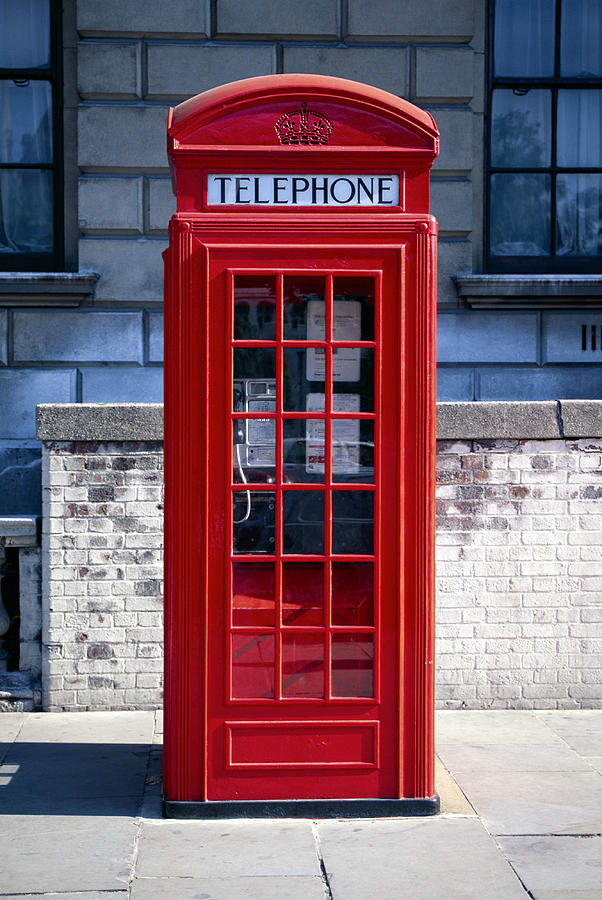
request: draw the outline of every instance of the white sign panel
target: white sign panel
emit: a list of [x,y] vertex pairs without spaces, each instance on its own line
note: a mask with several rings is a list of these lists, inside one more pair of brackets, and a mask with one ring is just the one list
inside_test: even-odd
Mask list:
[[251,206],[325,206],[334,207],[357,206],[374,206],[391,207],[400,205],[400,176],[396,174],[362,175],[340,174],[321,175],[285,174],[209,174],[207,187],[208,205]]

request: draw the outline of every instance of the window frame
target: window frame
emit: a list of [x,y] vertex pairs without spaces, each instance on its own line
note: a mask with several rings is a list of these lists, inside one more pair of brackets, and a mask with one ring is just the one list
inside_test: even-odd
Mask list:
[[53,160],[51,164],[1,163],[0,169],[40,169],[53,171],[53,251],[46,253],[21,252],[7,253],[0,253],[0,271],[10,272],[19,271],[44,272],[62,271],[64,267],[65,251],[65,240],[64,233],[65,221],[63,204],[64,184],[63,160],[64,154],[63,125],[62,25],[61,3],[57,0],[49,0],[50,14],[50,66],[43,68],[0,68],[0,79],[7,80],[25,79],[31,81],[42,81],[50,83],[52,95],[52,136]]
[[[559,174],[602,174],[602,167],[561,167],[556,164],[557,148],[557,107],[559,90],[585,88],[602,89],[602,78],[560,77],[560,55],[562,0],[555,0],[554,76],[545,77],[495,76],[494,71],[494,51],[496,0],[489,0],[488,12],[487,94],[486,99],[485,194],[484,240],[486,271],[493,274],[588,274],[601,272],[602,264],[602,255],[590,256],[556,256],[556,181]],[[491,253],[490,240],[491,190],[492,176],[496,174],[536,174],[549,175],[551,179],[550,218],[550,253],[539,256],[500,256]],[[551,91],[551,154],[550,165],[537,167],[504,167],[492,165],[492,110],[494,89],[542,89]]]

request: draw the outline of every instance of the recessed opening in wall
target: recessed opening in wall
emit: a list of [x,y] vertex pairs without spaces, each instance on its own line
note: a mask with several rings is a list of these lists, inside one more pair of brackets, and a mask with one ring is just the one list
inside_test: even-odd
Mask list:
[[595,352],[602,349],[602,324],[592,324],[584,323],[582,326],[582,333],[581,337],[582,341],[582,352]]
[[0,548],[0,594],[3,610],[7,614],[0,617],[9,626],[0,637],[0,669],[10,672],[19,670],[20,656],[20,616],[19,593],[19,552],[17,548]]

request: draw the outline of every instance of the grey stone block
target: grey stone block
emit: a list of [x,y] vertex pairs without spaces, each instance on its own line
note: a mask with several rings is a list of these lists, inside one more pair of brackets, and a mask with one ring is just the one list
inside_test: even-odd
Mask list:
[[370,84],[406,98],[408,94],[409,55],[407,48],[341,48],[286,46],[283,51],[283,72],[288,73],[309,73],[329,75],[346,78]]
[[256,0],[252,3],[242,3],[238,0],[217,0],[217,34],[224,36],[271,36],[336,37],[338,33],[338,5],[335,0],[307,0],[303,4],[278,0]]
[[149,3],[144,0],[105,0],[101,4],[95,0],[79,0],[77,7],[77,25],[79,33],[91,36],[97,36],[122,34],[132,36],[204,36],[208,34],[209,23],[207,19],[208,5],[200,0],[180,0],[176,3]]
[[473,163],[473,113],[464,108],[456,109],[436,109],[430,110],[440,131],[441,139],[441,153],[435,160],[433,168],[437,170],[467,172],[471,170]]
[[474,55],[470,48],[427,48],[417,47],[416,52],[416,80],[415,93],[417,101],[435,98],[442,101],[447,100],[456,101],[461,100],[467,102],[472,98],[474,89],[473,71]]
[[439,366],[437,370],[437,401],[472,401],[474,396],[473,370],[468,368],[449,368]]
[[154,106],[143,107],[129,106],[89,106],[79,108],[78,150],[79,164],[83,169],[102,171],[113,169],[134,170],[167,171],[168,164],[166,149],[167,108]]
[[145,97],[156,100],[177,100],[192,96],[226,82],[276,72],[274,48],[267,46],[206,46],[186,44],[152,44],[147,45],[148,92]]
[[8,358],[7,355],[7,317],[8,315],[6,310],[0,310],[0,364],[6,364]]
[[170,178],[148,178],[148,221],[147,228],[150,233],[166,233],[171,216],[176,212],[176,198],[173,192]]
[[75,394],[75,370],[50,370],[12,369],[0,372],[0,439],[23,438],[35,438],[35,407],[38,402],[59,403],[73,401]]
[[447,181],[431,179],[431,211],[438,220],[440,232],[462,232],[467,233],[471,231],[473,226],[472,217],[472,184],[469,180],[455,181]]
[[152,301],[161,301],[163,297],[163,264],[161,255],[168,243],[158,240],[99,240],[87,238],[80,242],[79,259],[81,268],[103,273],[97,285],[96,298],[100,300],[116,300],[129,302]]
[[560,400],[560,407],[564,433],[565,437],[602,437],[602,400]]
[[435,4],[417,3],[413,0],[380,0],[376,6],[373,0],[349,0],[349,37],[374,37],[382,39],[399,39],[440,37],[444,40],[467,40],[472,36],[474,28],[474,19],[473,0],[457,0],[453,3],[445,2]]
[[84,177],[79,180],[79,220],[80,230],[85,233],[100,231],[115,233],[143,233],[143,185],[141,177],[104,178]]
[[8,516],[41,515],[41,451],[39,447],[16,447],[14,442],[0,441],[0,511],[2,515]]
[[107,403],[100,404],[66,403],[62,404],[42,404],[37,406],[37,440],[48,441],[96,440],[107,441],[161,441],[163,437],[163,405],[156,403],[150,404],[130,403],[117,404]]
[[548,366],[544,368],[526,369],[515,368],[485,369],[479,371],[477,385],[477,398],[484,400],[549,400],[561,398],[578,399],[602,399],[602,371],[596,369],[555,367]]
[[453,301],[457,302],[457,293],[452,277],[459,273],[469,271],[472,265],[472,244],[468,241],[447,241],[441,238],[438,243],[438,299],[445,302]]
[[143,403],[147,402],[156,403],[161,402],[163,398],[163,370],[159,368],[123,368],[85,368],[81,370],[82,376],[82,399],[84,403],[104,402],[117,403]]
[[550,362],[599,363],[602,359],[602,315],[582,311],[573,313],[543,313],[544,361]]
[[537,358],[538,317],[536,313],[462,312],[448,312],[440,311],[438,319],[438,361],[443,362],[535,362]]
[[43,312],[36,311],[15,311],[13,318],[13,359],[22,363],[41,362],[142,362],[142,312],[53,311]]
[[140,67],[139,63],[140,47],[138,42],[101,43],[91,42],[80,42],[78,46],[78,89],[83,98],[95,98],[118,97],[122,99],[137,99],[140,95]]
[[160,312],[151,312],[148,316],[148,358],[149,362],[162,362],[164,354],[163,351],[163,314]]
[[441,440],[454,440],[507,438],[530,439],[559,438],[559,427],[557,417],[557,406],[555,402],[538,402],[534,403],[504,402],[489,403],[483,402],[469,403],[437,403],[437,438]]

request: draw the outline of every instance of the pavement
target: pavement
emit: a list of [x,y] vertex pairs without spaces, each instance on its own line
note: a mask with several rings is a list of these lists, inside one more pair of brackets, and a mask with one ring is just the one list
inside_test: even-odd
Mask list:
[[442,711],[437,716],[438,787],[443,811],[439,817],[360,820],[248,820],[190,821],[161,819],[161,716],[154,712],[43,713],[3,713],[0,721],[0,898],[57,896],[65,900],[287,900],[518,900],[602,900],[602,710],[580,711]]

